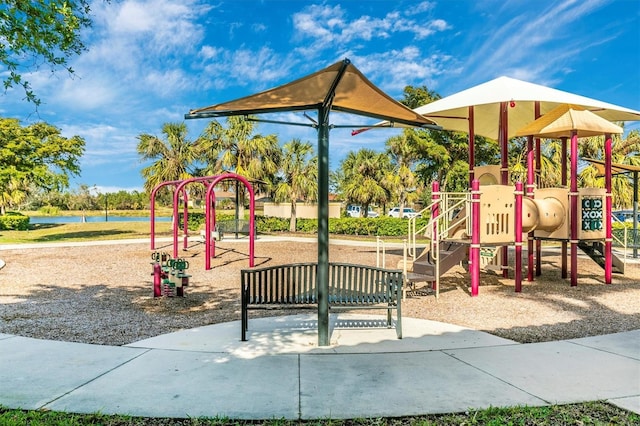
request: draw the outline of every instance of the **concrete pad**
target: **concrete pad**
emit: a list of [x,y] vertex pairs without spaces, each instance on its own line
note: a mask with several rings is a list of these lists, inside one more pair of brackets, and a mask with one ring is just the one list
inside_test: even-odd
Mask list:
[[153,350],[79,388],[74,390],[46,406],[47,409],[86,413],[125,414],[135,416],[168,417],[186,418],[218,415],[238,419],[299,418],[298,369],[298,355],[285,355],[261,357],[249,360],[236,358],[223,354],[179,351]]
[[141,355],[145,350],[138,349],[41,340],[15,336],[0,340],[0,404],[10,408],[36,409],[85,384],[95,378]]
[[633,396],[640,394],[640,362],[626,357],[563,341],[541,343],[445,351],[455,357],[491,375],[552,404],[568,403]]
[[386,316],[381,316],[344,313],[330,315],[330,347],[318,347],[317,326],[317,314],[307,314],[251,319],[246,343],[240,341],[241,322],[238,321],[195,328],[167,334],[143,340],[127,345],[131,347],[227,353],[240,358],[252,358],[260,356],[287,353],[322,353],[326,352],[345,353],[363,353],[406,352],[516,344],[512,341],[463,327],[432,321],[410,318],[403,318],[403,339],[397,339],[395,328],[386,328]]
[[631,331],[606,335],[568,340],[571,342],[592,348],[599,349],[603,351],[610,352],[629,357],[640,361],[640,330]]
[[625,410],[640,414],[640,395],[635,396],[623,398],[609,399],[608,402]]
[[371,354],[301,354],[300,378],[301,394],[301,410],[303,419],[331,418],[335,419],[352,418],[357,412],[363,417],[391,417],[464,411],[471,408],[483,408],[524,404],[531,406],[545,405],[544,401],[516,388],[505,382],[438,351],[432,352]]

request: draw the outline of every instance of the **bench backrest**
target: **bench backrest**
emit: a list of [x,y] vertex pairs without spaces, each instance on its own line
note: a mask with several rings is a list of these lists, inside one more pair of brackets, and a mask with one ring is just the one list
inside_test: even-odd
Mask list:
[[[317,304],[317,262],[271,266],[263,268],[245,269],[241,270],[241,285],[246,304]],[[370,305],[382,303],[395,303],[401,294],[402,276],[402,270],[392,270],[370,266],[341,263],[329,263],[329,287],[328,302],[332,305]]]

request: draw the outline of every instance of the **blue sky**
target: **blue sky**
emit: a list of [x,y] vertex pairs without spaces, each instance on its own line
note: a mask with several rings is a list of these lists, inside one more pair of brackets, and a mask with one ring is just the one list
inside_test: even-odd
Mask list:
[[[435,0],[431,1],[377,0],[362,1],[226,0],[113,0],[109,3],[98,0],[92,6],[94,26],[84,34],[89,50],[71,61],[76,74],[52,73],[47,69],[26,75],[43,103],[36,111],[17,88],[0,96],[0,116],[20,118],[24,125],[41,119],[62,129],[64,136],[78,135],[86,139],[86,152],[81,162],[82,174],[72,179],[72,188],[82,183],[106,191],[141,189],[143,180],[139,171],[145,166],[136,154],[137,136],[145,132],[161,136],[162,123],[183,121],[186,111],[241,97],[294,80],[346,58],[393,98],[400,99],[405,85],[425,86],[445,96],[504,75],[640,110],[640,0]],[[347,152],[365,147],[382,151],[386,139],[400,131],[392,129],[366,132],[354,138],[347,129],[331,131],[331,168],[335,168]],[[264,134],[278,133],[281,144],[297,137],[316,144],[316,132],[295,126],[260,125],[258,131]],[[207,120],[187,120],[191,140],[198,137]],[[626,129],[640,128],[638,123],[628,123]]]

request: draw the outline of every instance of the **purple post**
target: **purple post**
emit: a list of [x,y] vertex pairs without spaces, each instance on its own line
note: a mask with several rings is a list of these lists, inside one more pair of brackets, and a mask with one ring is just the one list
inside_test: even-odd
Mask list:
[[[439,182],[435,181],[432,184],[432,200],[431,217],[433,222],[432,235],[432,249],[431,247],[432,253],[437,249],[439,243],[438,226],[437,219],[439,215],[439,210],[440,203],[438,202],[440,199],[440,189]],[[437,288],[437,281],[432,281],[432,288],[437,291],[440,289]],[[439,281],[439,276],[435,278]],[[436,259],[436,262],[439,262],[439,259]]]
[[188,195],[185,189],[183,195],[183,250],[187,251],[188,247]]
[[469,126],[469,182],[469,188],[471,188],[472,181],[475,179],[474,166],[475,168],[475,134],[474,111],[474,106],[468,106]]
[[577,132],[574,130],[571,137],[570,157],[571,163],[571,172],[570,201],[570,219],[571,233],[570,237],[571,253],[571,286],[577,286],[577,260],[578,230],[577,226],[578,218],[578,199],[577,182],[578,144]]
[[[535,159],[536,167],[537,183],[538,183],[537,187],[540,188],[541,164],[542,159],[541,150],[541,139],[536,137],[534,141],[535,145]],[[536,247],[536,253],[535,257],[536,261],[536,276],[540,276],[541,274],[542,243],[542,241],[538,239],[535,243]],[[535,100],[534,107],[534,118],[536,119],[540,118],[541,114],[540,109],[540,102]]]
[[222,180],[234,179],[243,183],[247,189],[250,198],[249,231],[249,266],[254,268],[255,260],[255,193],[249,181],[243,176],[233,173],[228,173],[214,177],[208,185],[205,198],[206,206],[206,217],[205,258],[205,269],[208,270],[211,268],[210,261],[210,252],[209,250],[211,242],[211,223],[215,224],[214,220],[210,220],[213,213],[215,219],[215,206],[213,212],[210,211],[212,202],[215,198],[214,187]]
[[516,182],[515,199],[515,292],[521,292],[522,288],[522,225],[523,203],[523,185],[521,181]]
[[[500,107],[500,133],[499,140],[500,138],[501,161],[501,185],[509,185],[508,166],[508,111],[507,107],[510,103],[506,102],[501,102]],[[508,278],[508,250],[506,245],[505,248],[502,252],[502,261],[501,265],[502,269],[502,274],[504,278]]]
[[155,250],[155,200],[158,190],[164,186],[176,184],[182,181],[167,181],[157,185],[151,192],[150,201],[150,232],[151,246],[151,250]]
[[605,284],[612,284],[612,224],[611,220],[612,200],[612,140],[610,134],[605,134],[605,177],[606,199],[604,221],[605,219],[605,230],[606,234],[605,239]]
[[477,297],[479,288],[480,276],[480,204],[479,180],[474,179],[472,183],[471,200],[471,207],[472,235],[471,237],[472,243],[470,247],[470,255],[471,295]]
[[[527,143],[527,185],[526,189],[527,195],[531,199],[535,198],[534,188],[535,190],[534,175],[534,159],[533,136],[529,136]],[[527,243],[527,280],[531,283],[534,279],[534,231],[530,231],[528,234]]]
[[[561,147],[562,151],[561,156],[561,185],[566,188],[567,182],[567,138],[562,136],[561,141]],[[564,239],[561,243],[561,278],[566,279],[568,275],[567,270],[567,243]]]

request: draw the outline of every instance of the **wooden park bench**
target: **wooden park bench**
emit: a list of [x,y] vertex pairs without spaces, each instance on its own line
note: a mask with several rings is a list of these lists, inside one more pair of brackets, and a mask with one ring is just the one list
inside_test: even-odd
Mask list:
[[[242,341],[246,341],[246,332],[248,328],[248,309],[293,309],[317,307],[317,263],[298,263],[250,269],[243,269],[241,273]],[[329,310],[372,309],[387,309],[387,327],[392,328],[392,311],[396,309],[396,331],[398,338],[402,338],[401,308],[403,275],[401,270],[391,270],[370,266],[341,263],[329,263],[329,291],[327,297]]]

